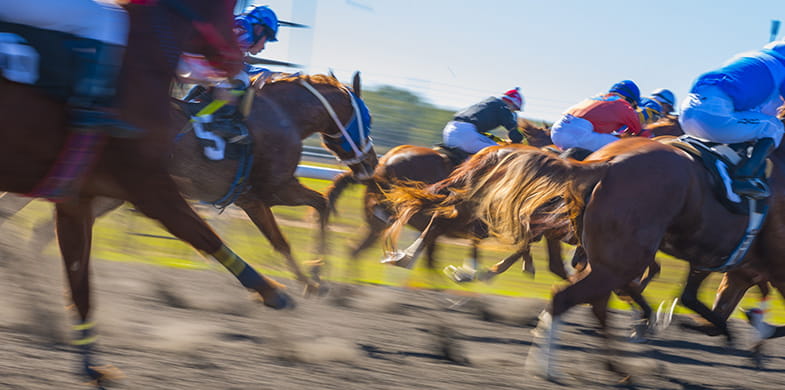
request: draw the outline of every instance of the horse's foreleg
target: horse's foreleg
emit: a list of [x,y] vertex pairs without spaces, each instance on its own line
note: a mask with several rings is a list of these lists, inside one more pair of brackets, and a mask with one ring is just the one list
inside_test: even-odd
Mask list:
[[264,236],[268,239],[275,251],[283,255],[286,260],[288,266],[295,276],[297,280],[305,284],[306,290],[306,295],[319,292],[319,284],[307,276],[302,270],[294,258],[292,254],[290,245],[283,235],[270,208],[261,201],[244,198],[243,200],[238,200],[237,205],[242,208]]
[[243,286],[258,293],[266,306],[278,309],[288,308],[293,305],[292,299],[281,290],[283,286],[258,272],[228,248],[204,221],[196,213],[181,196],[172,178],[164,171],[154,172],[133,170],[139,175],[119,176],[125,179],[122,184],[129,200],[145,215],[158,221],[171,233],[178,238],[190,244],[196,249],[213,258],[234,274]]
[[530,245],[524,245],[516,251],[499,262],[493,265],[486,271],[482,273],[477,278],[484,281],[489,281],[498,275],[506,271],[520,259],[527,255],[531,258],[529,253],[530,249]]
[[711,336],[719,334],[725,335],[729,343],[732,341],[732,336],[728,330],[726,320],[712,311],[698,299],[698,290],[702,283],[711,273],[707,271],[702,271],[691,268],[689,272],[685,286],[681,296],[681,300],[683,305],[697,313],[704,319],[710,322],[714,326],[702,324],[683,324],[682,326],[688,329],[695,330]]
[[82,198],[57,204],[55,211],[55,223],[59,245],[63,260],[73,302],[79,319],[74,328],[76,337],[72,342],[78,349],[82,359],[82,368],[85,374],[92,380],[100,382],[115,377],[116,369],[107,366],[99,367],[93,361],[92,347],[95,340],[94,325],[90,317],[91,302],[90,291],[90,275],[89,268],[92,234],[92,228],[94,221],[91,211],[91,198]]

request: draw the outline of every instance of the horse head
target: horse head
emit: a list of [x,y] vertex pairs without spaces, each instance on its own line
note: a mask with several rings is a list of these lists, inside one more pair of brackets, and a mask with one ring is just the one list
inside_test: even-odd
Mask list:
[[[361,93],[359,72],[355,72],[351,90],[339,84],[342,93],[331,95],[341,97],[331,101],[324,97],[319,99],[332,118],[332,124],[321,132],[321,136],[324,146],[330,150],[342,163],[347,165],[351,170],[355,179],[361,181],[370,179],[378,162],[377,156],[370,135],[372,118],[369,110],[361,97]],[[339,112],[349,114],[349,119],[341,119]],[[318,85],[310,91],[318,98]],[[335,80],[334,75],[330,75],[329,79]],[[308,88],[308,83],[302,84]]]

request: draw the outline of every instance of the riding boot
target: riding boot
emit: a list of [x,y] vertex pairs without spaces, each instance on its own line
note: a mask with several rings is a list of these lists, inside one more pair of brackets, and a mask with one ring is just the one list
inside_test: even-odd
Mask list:
[[74,43],[73,51],[77,57],[77,73],[74,94],[69,100],[70,112],[69,123],[72,130],[92,132],[99,131],[112,137],[138,137],[143,134],[142,130],[118,118],[111,111],[116,93],[116,85],[123,59],[124,47],[94,40],[82,39]]
[[210,131],[226,139],[228,143],[245,144],[250,143],[251,139],[242,114],[238,110],[236,105],[226,104],[215,112],[209,125]]
[[775,141],[771,138],[761,138],[753,147],[753,149],[748,159],[740,164],[736,170],[732,184],[732,187],[735,193],[755,199],[767,198],[770,194],[769,186],[764,182],[764,176],[762,169],[765,165],[766,159],[769,154],[775,147]]

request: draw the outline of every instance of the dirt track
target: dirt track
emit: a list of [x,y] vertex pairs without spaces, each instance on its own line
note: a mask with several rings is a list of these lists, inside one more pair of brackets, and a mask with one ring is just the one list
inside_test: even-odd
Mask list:
[[[115,364],[127,377],[111,388],[121,389],[533,389],[566,388],[526,374],[524,364],[532,338],[531,327],[544,302],[498,297],[476,297],[455,309],[448,308],[456,297],[446,293],[371,286],[352,287],[354,294],[347,295],[347,286],[334,286],[329,296],[317,299],[298,299],[299,306],[293,311],[275,312],[252,301],[236,281],[225,272],[176,270],[145,265],[98,261],[94,263],[95,298],[101,362]],[[4,237],[0,254],[0,389],[83,389],[75,375],[77,360],[68,343],[70,323],[64,309],[62,270],[58,258],[32,260],[21,255],[12,237]],[[687,334],[675,325],[646,344],[618,343],[625,352],[624,361],[633,372],[634,389],[785,389],[785,340],[776,340],[768,345],[766,369],[758,372],[742,351],[724,349],[722,339]],[[582,306],[567,314],[559,358],[564,371],[570,373],[566,387],[603,389],[616,386],[619,376],[602,371],[595,322]],[[615,334],[625,335],[628,318],[623,312],[612,317]],[[751,329],[739,320],[731,324],[746,348]]]

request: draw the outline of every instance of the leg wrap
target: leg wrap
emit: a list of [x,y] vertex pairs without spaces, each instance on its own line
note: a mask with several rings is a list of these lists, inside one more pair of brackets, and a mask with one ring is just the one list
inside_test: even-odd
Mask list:
[[220,249],[210,255],[213,257],[233,274],[234,274],[244,287],[254,290],[259,290],[269,288],[270,284],[266,281],[264,277],[255,270],[227,247],[224,244]]

